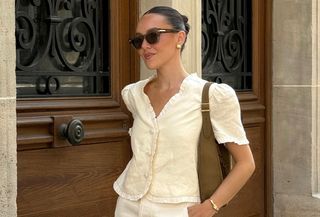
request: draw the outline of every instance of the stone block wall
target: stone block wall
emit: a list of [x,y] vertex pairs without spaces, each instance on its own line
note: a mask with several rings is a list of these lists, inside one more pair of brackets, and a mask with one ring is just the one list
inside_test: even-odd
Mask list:
[[17,208],[16,205],[17,185],[16,158],[16,96],[15,63],[15,0],[7,0],[5,1],[0,1],[0,217],[15,217]]
[[273,95],[273,114],[272,119],[273,133],[272,144],[273,148],[274,200],[274,217],[299,217],[303,216],[314,217],[320,217],[320,198],[313,197],[314,191],[313,183],[314,181],[314,169],[315,164],[314,153],[316,146],[320,147],[320,144],[315,143],[315,139],[320,133],[313,121],[318,112],[315,111],[317,103],[320,99],[314,95],[319,91],[319,85],[316,81],[318,76],[314,74],[320,75],[315,62],[319,46],[315,46],[314,42],[318,37],[315,31],[317,27],[314,16],[318,16],[319,10],[317,6],[317,0],[301,0],[297,1],[287,0],[273,0],[273,85],[272,89]]

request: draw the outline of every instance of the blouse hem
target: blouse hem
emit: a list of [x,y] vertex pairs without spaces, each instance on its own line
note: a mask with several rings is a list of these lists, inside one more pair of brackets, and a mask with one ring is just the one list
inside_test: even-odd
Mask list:
[[114,183],[113,186],[114,189],[117,194],[123,198],[133,201],[137,201],[143,197],[143,194],[134,195],[128,194],[122,191],[120,187],[117,183]]
[[196,196],[190,196],[172,197],[161,197],[153,196],[149,194],[145,196],[147,199],[153,202],[160,203],[182,203],[186,202],[195,203],[199,203],[200,201],[200,197]]
[[156,203],[181,203],[185,202],[198,203],[200,202],[200,197],[196,196],[191,196],[173,197],[161,197],[153,196],[149,194],[143,194],[133,195],[123,192],[118,184],[114,183],[113,187],[115,191],[120,197],[133,201],[137,201],[145,197],[149,200]]
[[234,143],[238,145],[248,145],[249,143],[250,142],[246,139],[242,139],[228,138],[216,138],[219,144],[230,143]]

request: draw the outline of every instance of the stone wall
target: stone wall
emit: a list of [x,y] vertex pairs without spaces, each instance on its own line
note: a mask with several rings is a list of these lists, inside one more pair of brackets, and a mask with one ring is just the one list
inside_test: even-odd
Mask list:
[[319,46],[315,46],[314,42],[318,36],[316,29],[317,27],[314,17],[318,17],[319,10],[316,5],[318,0],[301,0],[297,1],[287,0],[273,0],[273,103],[273,115],[272,119],[273,133],[273,145],[274,201],[274,217],[299,217],[303,216],[314,217],[320,217],[320,199],[313,197],[314,189],[314,179],[316,160],[313,152],[318,145],[315,139],[319,133],[319,129],[313,121],[319,111],[316,111],[319,97],[314,97],[319,91],[319,84],[316,80],[319,74],[319,71],[315,62]]
[[14,33],[15,29],[15,0],[7,0],[5,1],[0,1],[0,175],[0,217],[12,217],[16,216],[16,198],[17,190],[16,157],[16,92],[15,88],[16,84],[15,77],[15,37]]

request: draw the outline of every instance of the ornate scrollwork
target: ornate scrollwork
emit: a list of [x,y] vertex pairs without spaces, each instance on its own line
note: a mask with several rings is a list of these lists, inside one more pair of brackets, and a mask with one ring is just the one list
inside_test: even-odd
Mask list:
[[22,12],[18,12],[16,18],[16,44],[18,48],[23,49],[30,49],[34,47],[35,43],[36,36],[35,31],[36,28],[33,19],[26,13]]
[[59,89],[59,81],[57,78],[51,79],[49,83],[56,83],[56,88],[47,88],[43,89],[43,78],[49,78],[53,72],[65,72],[64,75],[81,76],[82,73],[89,69],[92,71],[98,70],[97,61],[93,61],[97,55],[98,39],[98,13],[96,0],[16,0],[16,16],[17,72],[21,73],[36,72],[40,72],[39,77],[35,85],[36,93],[41,94],[52,94]]
[[16,39],[17,49],[16,53],[17,69],[25,71],[30,71],[34,69],[41,61],[49,49],[52,29],[46,22],[40,22],[40,17],[36,17],[40,10],[42,10],[42,15],[46,16],[51,13],[51,8],[47,1],[34,0],[26,1],[20,1],[22,0],[16,2]]
[[30,3],[34,6],[39,7],[41,3],[41,0],[31,0]]
[[96,0],[92,1],[85,0],[82,2],[82,6],[84,17],[92,17],[94,12],[95,11],[97,7],[97,3]]
[[72,10],[72,4],[71,0],[63,0],[63,2],[62,3],[65,10]]
[[[68,0],[48,1],[44,5],[44,1],[36,0],[30,0],[28,5],[25,0],[24,2],[16,5],[18,5],[16,18],[17,24],[16,32],[17,36],[18,52],[24,54],[22,58],[21,55],[17,56],[18,68],[25,70],[29,67],[35,68],[33,67],[41,62],[32,61],[32,64],[21,64],[21,58],[27,59],[26,53],[33,57],[35,52],[42,50],[41,54],[38,54],[38,57],[48,55],[48,47],[52,45],[51,49],[56,51],[51,53],[57,53],[60,59],[50,59],[56,62],[51,64],[56,65],[60,64],[60,68],[67,68],[74,71],[83,71],[89,67],[95,55],[96,43],[95,36],[96,38],[95,29],[92,19],[87,19],[88,15],[94,13],[96,2],[87,0],[77,1]],[[63,11],[71,11],[73,4],[79,4],[78,6],[83,8],[84,16],[70,17],[74,14],[80,14],[77,12],[68,13]],[[70,55],[77,59],[70,62],[66,56]],[[43,31],[45,27],[52,31]],[[43,40],[43,35],[48,40]],[[43,11],[48,11],[48,13],[43,13]],[[34,22],[39,19],[38,23]],[[32,49],[37,45],[36,48]],[[47,44],[42,44],[44,42]]]
[[246,11],[251,9],[251,1],[247,0],[202,0],[202,64],[204,77],[209,80],[228,83],[236,89],[248,89],[251,84],[245,86],[243,81],[244,80],[242,73],[252,69],[245,64],[246,59],[250,58],[251,48],[250,42],[247,38],[251,27],[250,19],[251,19]]
[[74,19],[67,19],[66,22],[61,23],[58,27],[60,31],[57,31],[56,38],[57,51],[61,60],[68,69],[75,71],[83,71],[89,68],[95,55],[96,43],[93,25],[85,19],[81,17],[78,17]]
[[232,30],[225,37],[223,42],[224,48],[222,51],[223,55],[222,56],[222,62],[224,66],[227,70],[227,72],[235,72],[240,69],[241,65],[243,64],[244,54],[243,44],[243,40],[239,32],[240,31]]

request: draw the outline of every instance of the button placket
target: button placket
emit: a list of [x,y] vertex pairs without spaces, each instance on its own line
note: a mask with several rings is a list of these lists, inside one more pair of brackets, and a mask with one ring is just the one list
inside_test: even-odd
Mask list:
[[148,181],[148,183],[146,187],[146,191],[147,193],[152,182],[153,169],[153,165],[154,155],[157,148],[157,143],[159,131],[158,130],[158,124],[156,118],[151,119],[153,120],[153,129],[152,129],[148,132],[151,134],[152,140],[152,148],[149,154],[149,168],[144,175],[144,176]]

